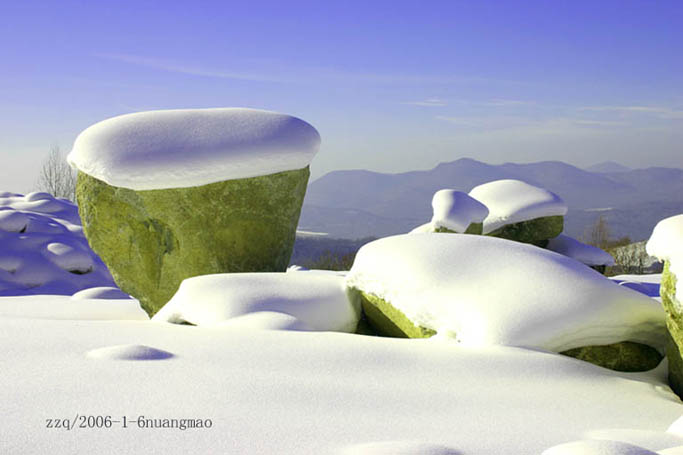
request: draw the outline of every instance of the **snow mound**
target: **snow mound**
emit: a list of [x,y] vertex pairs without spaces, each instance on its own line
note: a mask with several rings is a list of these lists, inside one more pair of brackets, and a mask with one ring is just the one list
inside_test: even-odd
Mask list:
[[336,452],[340,455],[460,455],[463,453],[454,449],[441,445],[421,442],[409,441],[388,441],[384,442],[377,442],[348,446]]
[[550,240],[546,248],[550,250],[574,259],[584,264],[591,266],[613,266],[615,263],[614,258],[608,253],[599,248],[585,244],[575,239],[564,234],[560,235]]
[[487,216],[489,212],[486,206],[465,193],[450,189],[442,189],[435,193],[432,200],[433,216],[431,223],[434,229],[445,228],[460,233],[464,233],[471,223],[482,223]]
[[116,287],[110,287],[104,286],[102,287],[95,287],[83,290],[73,294],[71,298],[76,300],[85,299],[103,299],[116,300],[131,299],[133,298]]
[[242,108],[216,108],[210,109],[163,110],[127,114],[102,121],[86,129],[77,138],[67,160],[73,167],[111,185],[138,190],[145,190],[199,186],[226,180],[260,176],[291,170],[301,169],[309,165],[319,148],[320,136],[311,125],[295,117],[270,111]]
[[657,453],[644,448],[623,442],[618,441],[598,440],[583,440],[558,445],[544,451],[541,455],[657,455]]
[[[677,278],[679,282],[683,282],[683,213],[660,221],[656,225],[651,236],[646,245],[646,250],[648,254],[657,258],[663,261],[668,260],[670,264],[670,270]],[[676,298],[679,302],[683,301],[683,285],[676,286]]]
[[[173,322],[185,321],[197,325],[212,325],[238,317],[257,312],[282,313],[289,315],[302,323],[296,327],[308,327],[316,331],[339,331],[354,332],[359,318],[359,305],[347,297],[344,285],[344,277],[331,274],[322,274],[307,272],[299,273],[252,273],[218,274],[194,277],[184,280],[171,300],[154,316],[153,320]],[[280,324],[282,319],[273,323],[272,314],[253,316],[246,320],[250,324],[264,323],[263,328]],[[238,325],[245,320],[232,323]]]
[[83,233],[76,205],[64,199],[53,198],[49,193],[35,192],[23,196],[19,194],[5,192],[0,194],[0,295],[5,296],[48,294],[63,295],[70,295],[83,289],[101,286],[115,286],[113,279],[103,262],[90,248]]
[[91,350],[86,353],[87,357],[95,359],[124,360],[162,360],[174,357],[174,354],[166,351],[143,345],[127,344],[123,345],[111,346]]
[[484,236],[405,234],[381,239],[364,245],[359,251],[347,279],[347,285],[381,297],[402,312],[414,323],[437,331],[439,336],[454,337],[460,342],[472,345],[486,345],[497,344],[540,348],[558,352],[582,346],[609,344],[627,340],[644,343],[663,350],[666,338],[664,313],[658,302],[632,290],[619,286],[603,276],[570,258],[526,244]]
[[486,183],[473,188],[468,194],[483,204],[488,208],[489,213],[484,221],[483,233],[487,234],[496,230],[505,225],[529,220],[542,217],[565,215],[567,211],[567,206],[559,196],[549,191],[518,180],[506,179]]
[[0,298],[0,317],[24,318],[66,320],[128,320],[143,321],[149,319],[148,315],[141,307],[138,301],[134,299],[121,300],[111,299],[95,299],[85,298],[75,299],[69,296],[51,295],[33,295],[29,296],[6,297]]

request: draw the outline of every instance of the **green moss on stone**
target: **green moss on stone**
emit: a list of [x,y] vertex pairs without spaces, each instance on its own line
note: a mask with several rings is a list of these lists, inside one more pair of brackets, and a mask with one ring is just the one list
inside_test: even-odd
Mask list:
[[[464,233],[467,234],[481,235],[483,231],[483,223],[471,223],[468,227]],[[439,233],[457,233],[457,232],[444,227],[437,227],[434,232]]]
[[382,336],[402,338],[428,338],[436,334],[436,331],[413,324],[402,312],[386,301],[372,294],[359,291],[364,316],[369,324],[378,335]]
[[299,217],[309,175],[307,168],[258,177],[225,181],[196,187],[138,191],[112,186],[83,173],[78,173],[77,200],[85,234],[92,248],[102,259],[123,291],[139,299],[144,309],[152,316],[172,297],[183,279],[206,274],[237,272],[284,272],[291,256]]
[[683,360],[681,357],[681,350],[683,346],[683,315],[681,311],[683,305],[676,298],[677,278],[670,269],[670,262],[665,260],[660,287],[660,293],[663,307],[667,315],[667,326],[670,337],[670,341],[667,351],[669,374],[668,374],[670,386],[679,396],[683,397]]
[[608,345],[589,346],[581,347],[562,352],[561,354],[591,363],[606,368],[617,371],[628,372],[648,371],[656,367],[662,359],[662,355],[654,348],[643,344],[627,341]]
[[515,241],[519,242],[532,244],[543,247],[547,245],[549,239],[556,237],[563,231],[563,216],[548,216],[506,225],[486,235]]

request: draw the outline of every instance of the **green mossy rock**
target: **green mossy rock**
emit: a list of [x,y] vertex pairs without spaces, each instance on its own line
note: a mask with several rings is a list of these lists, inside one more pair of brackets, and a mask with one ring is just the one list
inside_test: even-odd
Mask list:
[[[435,330],[416,325],[411,321],[399,310],[385,300],[374,295],[354,289],[351,291],[359,294],[363,312],[363,316],[356,332],[360,334],[400,338],[428,338],[436,334]],[[569,356],[617,371],[633,372],[650,370],[656,367],[662,359],[662,355],[654,348],[640,343],[627,341],[603,346],[585,346],[560,353]]]
[[606,368],[617,371],[630,372],[648,371],[656,367],[661,361],[663,357],[655,348],[642,344],[634,342],[625,341],[623,342],[607,345],[587,346],[577,348],[562,352],[561,354],[591,363]]
[[356,290],[352,292],[359,292],[361,304],[365,320],[375,333],[380,336],[403,338],[428,338],[436,334],[436,331],[413,324],[403,313],[381,298],[371,294]]
[[[471,223],[468,227],[464,233],[467,234],[481,235],[483,231],[483,223]],[[444,227],[437,227],[433,232],[440,233],[457,233],[457,232]]]
[[667,326],[671,340],[667,352],[669,372],[669,382],[671,387],[679,396],[683,397],[683,360],[681,357],[681,350],[683,346],[683,305],[676,298],[677,277],[670,271],[670,262],[665,260],[660,287],[660,293],[663,307],[667,314]]
[[549,239],[556,237],[562,233],[563,227],[563,216],[548,216],[506,225],[498,229],[487,234],[487,235],[515,241],[523,243],[527,243],[542,247],[546,246]]
[[224,181],[196,187],[138,191],[112,186],[81,172],[78,176],[76,194],[84,232],[92,248],[102,259],[123,291],[137,298],[151,317],[173,296],[183,279],[206,274],[238,272],[284,272],[291,256],[299,217],[309,175],[309,168],[300,169],[264,176]]

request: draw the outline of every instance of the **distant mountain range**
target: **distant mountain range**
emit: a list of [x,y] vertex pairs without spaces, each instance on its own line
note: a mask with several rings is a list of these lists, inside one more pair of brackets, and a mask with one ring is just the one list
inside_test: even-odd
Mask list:
[[604,216],[614,237],[629,236],[634,241],[647,239],[658,220],[683,212],[683,169],[656,167],[642,169],[631,169],[610,161],[584,170],[560,161],[551,161],[523,164],[508,163],[493,166],[467,157],[452,162],[442,163],[431,170],[389,174],[360,170],[333,171],[312,182],[308,188],[299,225],[300,229],[330,233],[330,237],[354,239],[372,236],[378,237],[407,232],[413,228],[430,220],[432,215],[431,200],[435,191],[445,188],[468,192],[476,185],[499,179],[518,179],[550,190],[561,196],[568,205],[569,211],[565,219],[565,233],[575,237],[581,237],[600,215]]

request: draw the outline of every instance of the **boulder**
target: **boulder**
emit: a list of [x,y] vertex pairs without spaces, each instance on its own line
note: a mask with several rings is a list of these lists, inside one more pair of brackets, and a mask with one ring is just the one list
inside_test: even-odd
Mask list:
[[545,349],[621,371],[642,371],[652,369],[661,361],[666,345],[665,315],[655,300],[616,284],[570,258],[525,244],[486,236],[421,234],[414,233],[380,239],[362,246],[346,279],[346,286],[359,296],[366,323],[380,336],[410,338],[447,337],[466,345],[506,345]]
[[606,368],[617,371],[628,372],[648,371],[658,366],[663,357],[657,350],[650,346],[639,343],[626,341],[607,345],[585,346],[561,352],[561,354],[591,363]]
[[667,355],[669,367],[669,381],[672,388],[678,395],[683,397],[683,360],[680,355],[683,348],[683,293],[678,282],[683,273],[683,214],[659,221],[646,245],[646,250],[648,254],[664,261],[664,265],[660,287],[660,294],[663,307],[666,313],[666,321],[671,340],[667,350]]
[[524,243],[528,243],[543,247],[547,246],[548,240],[559,235],[563,229],[563,217],[567,211],[567,207],[559,196],[549,191],[518,180],[506,179],[486,183],[473,188],[468,195],[484,204],[490,212],[483,222],[483,234]]
[[243,272],[284,272],[291,256],[296,230],[309,176],[309,163],[319,148],[320,138],[313,126],[297,118],[272,112],[249,109],[225,108],[142,112],[109,119],[92,126],[79,135],[67,160],[79,170],[76,194],[84,232],[92,248],[104,260],[120,289],[139,300],[146,311],[152,316],[172,297],[184,279],[200,275]]
[[117,284],[123,291],[138,299],[151,317],[174,295],[183,279],[201,275],[232,272],[285,272],[291,255],[299,216],[310,171],[306,168],[267,176],[220,182],[197,187],[139,191],[112,186],[81,172],[78,177],[77,198],[84,232],[92,248],[107,265]]
[[487,208],[480,202],[471,197],[465,193],[449,189],[442,189],[435,193],[432,200],[433,216],[431,223],[435,232],[478,234],[482,234],[483,222],[489,212]]

